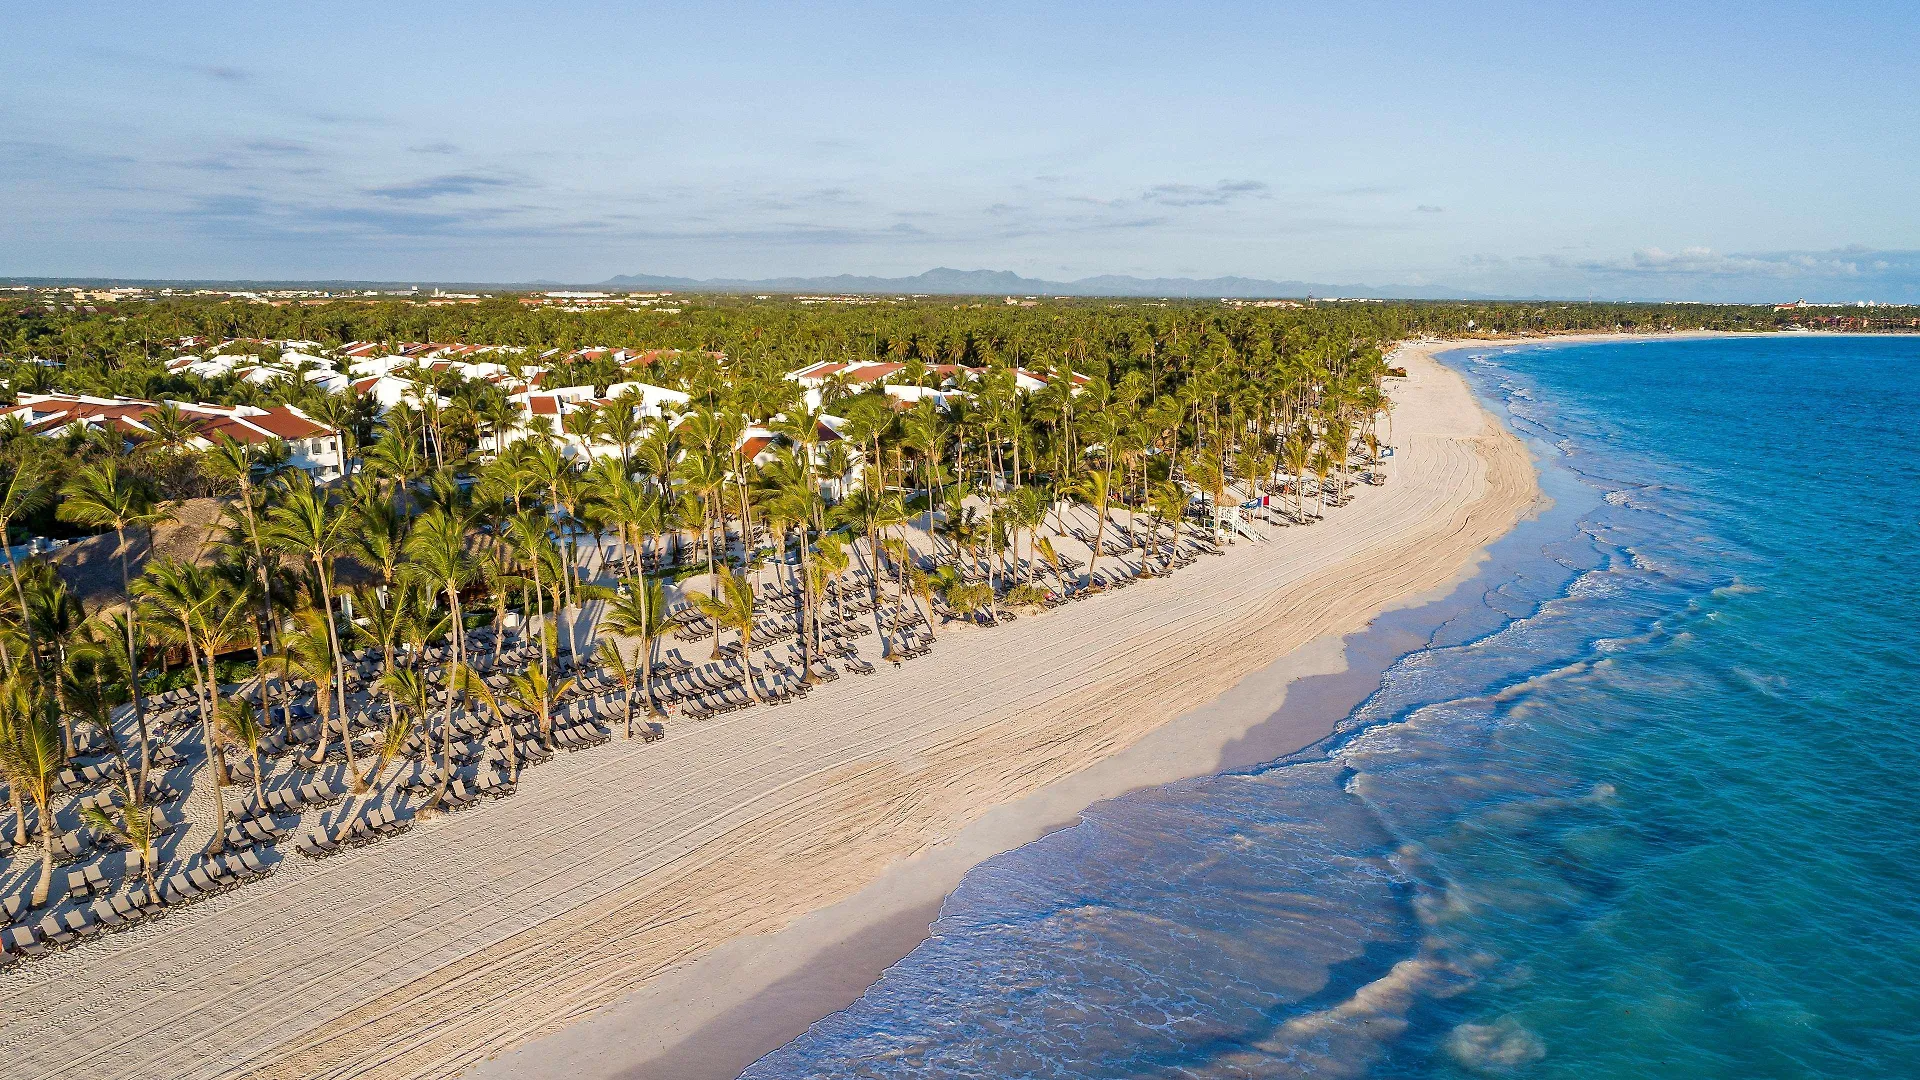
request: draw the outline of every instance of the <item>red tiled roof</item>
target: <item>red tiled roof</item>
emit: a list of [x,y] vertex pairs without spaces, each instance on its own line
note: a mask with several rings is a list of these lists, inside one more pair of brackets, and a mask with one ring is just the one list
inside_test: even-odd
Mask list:
[[262,428],[283,439],[312,438],[331,433],[331,429],[295,413],[285,405],[267,410],[264,415],[250,416],[244,418],[245,423]]
[[[263,410],[189,403],[175,403],[199,435],[210,439],[222,433],[249,444],[265,443],[270,438],[294,439],[320,437],[333,430],[317,423],[291,407],[283,405]],[[76,422],[112,428],[137,439],[151,433],[143,421],[162,406],[158,403],[134,399],[88,399],[67,395],[49,395],[22,402],[14,411],[26,410],[30,415],[43,415],[42,419],[32,422],[30,429],[42,434],[56,432]]]
[[866,383],[874,382],[892,375],[904,369],[904,364],[892,362],[879,363],[863,365],[848,372],[848,377],[855,381]]

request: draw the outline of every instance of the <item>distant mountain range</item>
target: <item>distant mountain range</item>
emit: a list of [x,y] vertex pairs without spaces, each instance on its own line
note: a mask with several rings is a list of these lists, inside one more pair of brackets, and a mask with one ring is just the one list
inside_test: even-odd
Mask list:
[[1194,278],[1142,278],[1124,275],[1102,275],[1065,282],[1024,277],[1009,271],[967,270],[939,267],[915,276],[895,278],[851,275],[757,279],[700,279],[644,274],[615,276],[593,287],[612,290],[786,294],[803,293],[877,293],[959,295],[1036,295],[1098,297],[1243,298],[1356,297],[1390,299],[1485,299],[1481,294],[1438,288],[1276,281],[1240,277]]

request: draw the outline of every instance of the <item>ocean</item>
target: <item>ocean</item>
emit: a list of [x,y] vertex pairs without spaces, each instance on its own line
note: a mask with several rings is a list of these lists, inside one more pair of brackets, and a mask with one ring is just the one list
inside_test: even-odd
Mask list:
[[1453,350],[1443,358],[1534,448],[1553,507],[1501,540],[1485,570],[1445,600],[1382,618],[1377,632],[1421,647],[1383,660],[1380,677],[1322,745],[1259,767],[1140,791],[1089,809],[1079,823],[977,866],[947,900],[930,937],[855,1002],[748,1069],[745,1077],[1434,1077],[1699,1078],[1920,1076],[1920,586],[1920,339],[1811,335]]

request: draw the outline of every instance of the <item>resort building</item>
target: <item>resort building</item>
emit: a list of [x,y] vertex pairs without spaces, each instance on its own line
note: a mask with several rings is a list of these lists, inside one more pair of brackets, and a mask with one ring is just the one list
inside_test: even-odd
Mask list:
[[0,415],[20,420],[32,434],[55,438],[74,430],[104,430],[120,434],[131,445],[160,436],[163,425],[156,417],[172,406],[187,429],[184,446],[199,451],[211,449],[223,433],[245,444],[259,446],[277,439],[287,444],[290,464],[325,482],[342,474],[341,440],[338,433],[290,404],[266,408],[67,395],[20,394],[17,404]]

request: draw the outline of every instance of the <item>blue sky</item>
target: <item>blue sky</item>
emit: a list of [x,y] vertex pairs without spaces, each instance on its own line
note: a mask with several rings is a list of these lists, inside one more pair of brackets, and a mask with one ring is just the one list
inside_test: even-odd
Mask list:
[[1508,4],[607,5],[15,5],[0,51],[0,275],[597,281],[621,272],[743,277],[829,273],[912,274],[940,264],[1066,279],[1104,273],[1429,285],[1502,293],[1730,299],[1920,299],[1920,5]]

